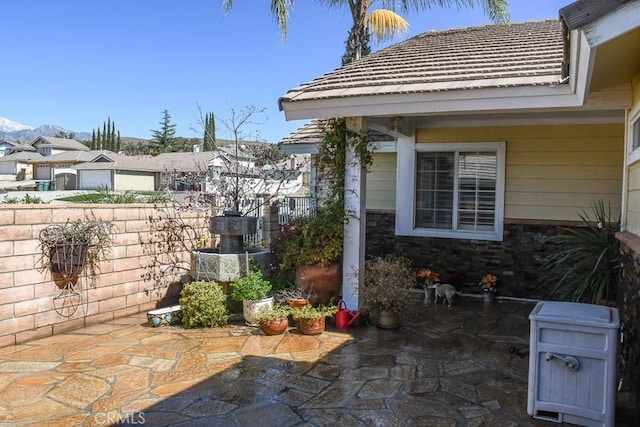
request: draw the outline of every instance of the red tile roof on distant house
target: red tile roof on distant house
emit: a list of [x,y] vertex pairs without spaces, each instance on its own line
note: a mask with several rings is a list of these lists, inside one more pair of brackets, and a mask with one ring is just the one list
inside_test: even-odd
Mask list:
[[280,100],[281,110],[283,104],[324,99],[420,93],[461,90],[558,84],[562,79],[563,47],[563,36],[562,23],[558,20],[539,21],[474,27],[424,33],[386,48],[290,90]]

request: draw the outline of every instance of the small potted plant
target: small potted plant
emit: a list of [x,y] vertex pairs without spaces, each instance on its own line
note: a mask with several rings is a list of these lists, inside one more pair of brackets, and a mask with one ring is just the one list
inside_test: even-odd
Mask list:
[[302,306],[291,308],[291,316],[298,322],[298,326],[301,332],[306,335],[317,335],[325,331],[326,323],[325,319],[336,314],[338,307],[335,305],[317,305],[307,304]]
[[498,276],[491,274],[486,274],[480,279],[479,285],[483,292],[483,297],[485,301],[489,301],[493,300],[497,291],[498,285]]
[[272,285],[269,279],[265,278],[260,270],[252,270],[246,275],[235,280],[230,283],[231,289],[231,299],[238,301],[242,301],[243,305],[243,315],[246,323],[253,326],[257,325],[257,321],[256,312],[263,306],[271,306],[273,303],[273,298],[270,294],[272,289]]
[[285,303],[292,308],[308,304],[316,295],[312,288],[308,289],[303,289],[293,285],[277,291],[276,296],[276,300],[279,302]]
[[74,286],[77,282],[78,278],[83,271],[87,273],[90,280],[91,285],[95,286],[100,269],[99,262],[106,259],[111,251],[112,235],[116,227],[112,222],[96,219],[88,219],[86,220],[68,221],[63,224],[52,224],[43,229],[38,235],[39,247],[41,255],[38,261],[39,271],[50,270],[57,286],[63,289]]
[[272,306],[264,306],[259,309],[256,314],[256,318],[258,319],[260,329],[267,335],[279,335],[285,332],[289,325],[288,320],[288,316],[290,315],[291,311],[290,307],[282,304],[276,304]]
[[410,266],[410,262],[407,258],[391,255],[373,257],[365,262],[365,278],[363,292],[366,307],[378,311],[378,326],[382,328],[395,328],[400,326],[400,313],[406,310],[410,295],[410,290],[415,282],[415,276]]
[[433,298],[433,289],[436,284],[440,282],[440,275],[434,271],[430,269],[423,269],[418,272],[418,277],[421,281],[425,296],[424,304],[427,304],[431,302]]

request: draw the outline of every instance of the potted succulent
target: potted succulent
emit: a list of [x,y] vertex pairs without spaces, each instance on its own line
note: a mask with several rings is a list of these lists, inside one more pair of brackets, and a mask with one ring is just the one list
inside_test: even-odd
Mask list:
[[284,333],[289,326],[288,317],[292,311],[289,306],[278,304],[271,306],[264,306],[259,309],[256,314],[260,329],[267,335],[278,335]]
[[299,217],[293,219],[283,226],[277,238],[272,241],[270,245],[274,265],[280,270],[295,274],[296,285],[309,293],[312,285],[316,296],[310,300],[315,304],[329,304],[339,293],[342,276],[341,260],[343,248],[343,232],[344,220],[340,215],[324,211],[313,217]]
[[234,280],[230,283],[231,289],[231,299],[238,301],[242,301],[243,305],[243,315],[247,324],[257,326],[257,321],[256,312],[263,306],[272,306],[273,302],[273,298],[270,294],[272,290],[272,285],[269,279],[265,278],[260,270],[252,270],[247,275]]
[[111,251],[112,235],[116,227],[112,222],[96,219],[88,219],[86,220],[68,221],[63,224],[52,224],[43,229],[38,235],[40,254],[37,264],[40,271],[50,270],[55,283],[62,289],[73,287],[77,282],[78,278],[83,271],[87,273],[91,284],[95,287],[97,276],[100,271],[99,262],[106,259]]
[[400,326],[400,313],[406,310],[410,295],[410,290],[415,282],[415,277],[410,267],[410,262],[407,258],[391,255],[373,257],[365,262],[365,278],[363,292],[366,307],[378,312],[378,326],[382,328],[395,328]]
[[336,314],[338,307],[335,305],[321,305],[305,304],[307,305],[291,308],[291,316],[298,322],[298,326],[301,332],[306,335],[317,335],[325,331],[326,323],[325,319]]

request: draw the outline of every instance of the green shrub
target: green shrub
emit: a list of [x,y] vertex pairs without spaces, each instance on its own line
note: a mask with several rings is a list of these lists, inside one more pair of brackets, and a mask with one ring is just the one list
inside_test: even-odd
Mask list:
[[182,322],[184,326],[188,328],[197,327],[213,327],[226,325],[228,320],[228,314],[226,306],[226,296],[221,286],[214,281],[196,281],[185,284],[179,302],[182,313]]
[[264,277],[260,270],[255,270],[250,272],[245,276],[235,280],[230,284],[232,289],[231,298],[237,301],[257,301],[266,298],[272,290],[272,285],[270,281]]
[[592,216],[584,212],[579,215],[583,226],[578,228],[563,228],[562,233],[549,239],[551,248],[541,268],[545,286],[550,286],[548,298],[568,301],[598,304],[601,299],[615,299],[620,276],[620,243],[615,235],[620,229],[620,218],[612,215],[610,207],[605,207],[604,202],[600,199],[592,207]]

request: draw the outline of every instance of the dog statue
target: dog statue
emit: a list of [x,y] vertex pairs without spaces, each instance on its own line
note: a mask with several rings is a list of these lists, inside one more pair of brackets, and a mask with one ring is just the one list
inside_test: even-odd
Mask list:
[[434,284],[434,304],[438,302],[438,298],[443,298],[443,303],[448,303],[448,307],[452,307],[451,306],[453,299],[456,294],[460,295],[463,293],[456,290],[454,286],[450,284]]

